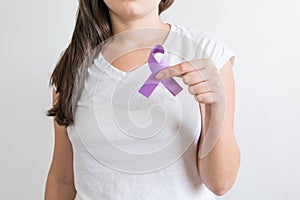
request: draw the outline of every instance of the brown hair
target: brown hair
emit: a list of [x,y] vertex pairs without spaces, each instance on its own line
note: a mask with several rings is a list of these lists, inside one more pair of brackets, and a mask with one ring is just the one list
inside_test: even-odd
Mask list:
[[[74,114],[76,103],[79,98],[81,89],[82,89],[84,82],[78,79],[79,70],[85,70],[82,66],[85,61],[86,55],[100,44],[113,35],[111,22],[109,14],[109,10],[103,0],[79,0],[79,5],[75,27],[70,43],[61,56],[55,67],[55,68],[50,78],[49,85],[54,87],[58,96],[54,104],[47,112],[46,116],[54,116],[57,123],[66,127],[74,123]],[[161,0],[159,7],[159,14],[165,10],[173,4],[174,0]]]

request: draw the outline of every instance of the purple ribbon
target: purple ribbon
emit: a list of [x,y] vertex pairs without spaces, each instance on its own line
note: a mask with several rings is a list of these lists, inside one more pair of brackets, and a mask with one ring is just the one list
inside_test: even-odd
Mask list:
[[[156,79],[155,76],[158,72],[165,68],[169,67],[169,63],[168,59],[167,52],[165,52],[163,46],[159,45],[155,45],[152,49],[149,56],[148,60],[148,64],[152,73],[148,78],[143,85],[138,91],[146,97],[149,97],[154,90],[160,82],[175,96],[182,90],[182,88],[172,77],[161,80]],[[162,58],[159,63],[154,56],[153,53],[161,53],[163,54]]]

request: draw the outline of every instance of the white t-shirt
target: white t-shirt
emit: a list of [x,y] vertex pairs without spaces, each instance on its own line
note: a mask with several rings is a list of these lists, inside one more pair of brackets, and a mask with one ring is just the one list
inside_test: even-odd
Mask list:
[[[75,124],[67,128],[68,134],[73,147],[74,171],[75,185],[77,192],[75,200],[154,200],[158,199],[167,200],[208,200],[215,199],[214,195],[203,183],[197,169],[197,145],[201,130],[201,116],[198,104],[190,93],[180,77],[173,77],[183,89],[180,93],[174,96],[160,83],[150,96],[146,98],[138,92],[139,89],[151,73],[149,66],[144,64],[129,72],[122,71],[109,64],[100,53],[88,70],[88,76],[85,81],[84,88],[76,107],[75,118]],[[163,45],[169,56],[169,64],[173,65],[185,61],[209,56],[219,70],[230,58],[234,62],[235,55],[217,37],[205,32],[187,28],[168,22],[171,26],[171,30]]]

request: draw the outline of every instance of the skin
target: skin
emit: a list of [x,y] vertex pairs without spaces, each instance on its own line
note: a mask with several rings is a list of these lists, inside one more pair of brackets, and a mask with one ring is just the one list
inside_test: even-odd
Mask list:
[[[221,78],[216,78],[211,81],[210,85],[218,85],[217,83],[222,80],[225,90],[219,90],[218,87],[212,87],[218,98],[212,102],[208,94],[208,89],[203,86],[203,79],[199,76],[195,75],[195,68],[188,63],[180,63],[165,70],[163,70],[164,78],[175,76],[182,77],[186,84],[190,86],[190,93],[195,96],[195,100],[199,103],[202,119],[202,131],[199,146],[200,148],[206,133],[209,116],[215,113],[211,112],[218,112],[218,106],[226,97],[226,102],[227,114],[225,118],[225,122],[219,139],[214,147],[207,156],[202,159],[198,158],[198,171],[203,180],[204,184],[217,195],[222,195],[228,191],[232,186],[236,178],[240,162],[240,154],[233,131],[235,89],[231,62],[229,61],[219,70],[214,70],[216,67],[206,60],[196,60],[198,64],[212,70],[211,75],[219,76]],[[55,142],[53,156],[47,179],[45,193],[45,200],[69,200],[74,199],[76,192],[74,185],[73,158],[72,146],[67,134],[66,128],[58,125],[54,120]],[[156,27],[166,29],[170,29],[169,25],[163,23],[160,19],[158,13],[158,8],[159,0],[105,0],[104,2],[109,6],[113,30],[114,34],[134,29],[149,27]],[[122,71],[128,72],[147,61],[149,51],[137,51],[122,56],[111,64]],[[53,103],[55,103],[58,94],[53,91]],[[144,38],[134,37],[138,41],[146,38]],[[189,77],[191,82],[187,81]]]
[[162,23],[158,15],[158,7],[160,0],[103,0],[108,7],[110,11],[110,15],[112,23],[112,26],[114,34],[133,29],[149,27],[155,27],[168,28],[168,25]]
[[[210,116],[215,114],[218,115],[221,111],[220,106],[224,106],[223,104],[225,99],[225,106],[227,110],[224,121],[224,126],[220,133],[220,136],[210,153],[202,159],[198,158],[198,170],[201,177],[206,186],[218,196],[222,196],[231,188],[235,181],[238,171],[240,163],[240,152],[237,145],[233,129],[234,125],[235,86],[231,60],[230,62],[229,60],[219,71],[210,60],[206,59],[201,59],[177,64],[159,72],[156,76],[160,76],[160,79],[168,78],[173,76],[182,77],[185,84],[189,86],[189,92],[194,95],[200,107],[202,120],[201,136],[199,146],[200,149],[207,132]],[[202,77],[201,74],[206,74],[206,80]],[[212,93],[215,98],[210,98]],[[220,86],[223,85],[224,89]]]
[[[57,122],[53,120],[54,124],[55,139],[54,144],[54,149],[52,161],[48,174],[45,191],[45,200],[65,200],[70,199],[70,200],[75,198],[76,190],[74,185],[73,162],[73,157],[72,146],[70,141],[68,137],[66,128],[57,124]],[[53,89],[53,103],[54,105],[57,99],[58,95]]]

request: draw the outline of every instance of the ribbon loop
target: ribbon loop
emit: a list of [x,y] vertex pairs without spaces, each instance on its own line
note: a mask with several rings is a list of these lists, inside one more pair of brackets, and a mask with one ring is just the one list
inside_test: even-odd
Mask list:
[[[156,79],[155,76],[158,72],[165,68],[169,67],[169,63],[167,53],[164,49],[162,45],[155,45],[151,50],[148,60],[148,64],[152,72],[151,74],[140,89],[139,88],[139,93],[140,93],[146,97],[149,97],[160,82],[175,96],[182,90],[182,87],[171,77],[166,79],[160,80]],[[163,55],[160,61],[158,62],[154,56],[154,53],[162,53]]]

